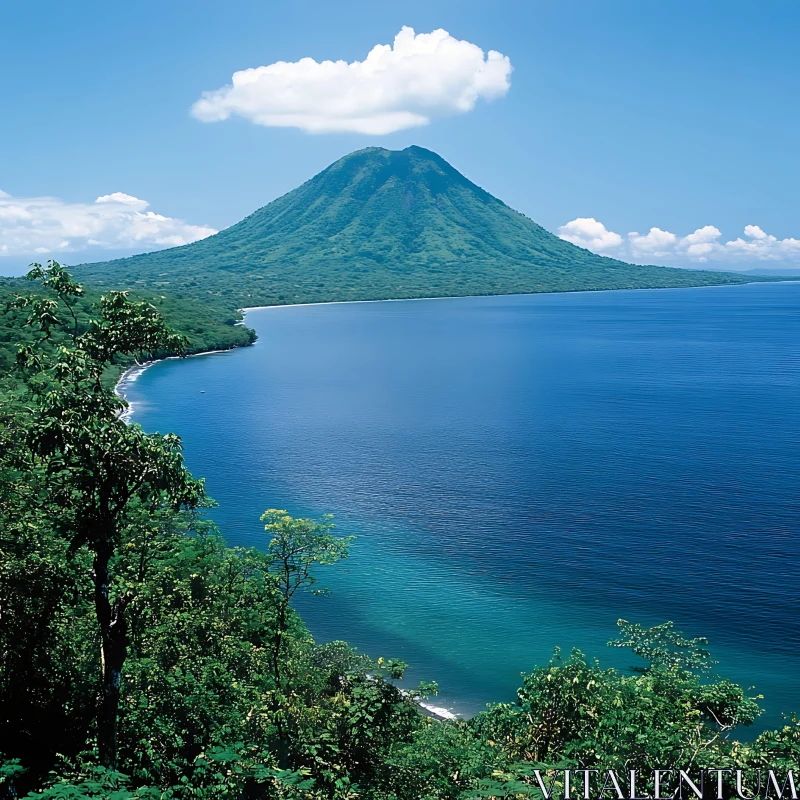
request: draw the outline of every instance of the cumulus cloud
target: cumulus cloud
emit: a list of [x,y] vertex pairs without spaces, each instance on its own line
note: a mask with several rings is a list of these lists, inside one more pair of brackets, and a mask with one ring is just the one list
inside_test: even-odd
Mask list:
[[623,241],[620,235],[609,230],[600,222],[592,218],[578,218],[559,228],[559,237],[577,245],[596,252],[603,252],[621,247]]
[[294,62],[281,62],[235,72],[230,85],[206,93],[192,106],[192,115],[205,122],[221,121],[237,115],[262,126],[295,127],[310,133],[345,132],[379,135],[428,124],[432,119],[471,111],[479,99],[489,100],[504,96],[510,88],[511,64],[509,58],[494,50],[485,55],[478,45],[452,37],[447,31],[439,29],[427,34],[417,34],[411,27],[403,27],[391,45],[375,45],[363,61],[316,61],[310,57]]
[[628,240],[631,252],[637,255],[649,255],[663,257],[669,254],[674,247],[677,241],[677,236],[673,233],[661,229],[657,227],[652,227],[648,233],[643,235],[636,232],[632,232],[628,233]]
[[742,259],[752,259],[772,261],[782,261],[787,260],[800,262],[800,239],[790,238],[778,239],[774,236],[766,233],[758,226],[749,225],[744,228],[746,239],[739,238],[726,243],[726,248],[738,254]]
[[139,210],[143,210],[149,206],[148,202],[122,192],[115,192],[110,194],[97,197],[94,203],[121,203],[125,205]]
[[561,238],[598,253],[635,261],[656,261],[669,263],[718,261],[734,265],[740,263],[747,265],[757,261],[788,262],[786,266],[800,265],[800,239],[790,238],[779,239],[756,225],[747,225],[744,229],[744,236],[723,243],[721,230],[712,225],[706,225],[682,237],[657,227],[652,227],[647,234],[631,231],[624,238],[593,218],[578,218],[559,228],[558,234]]
[[124,193],[116,192],[98,197],[93,203],[71,203],[52,197],[17,198],[0,191],[0,255],[24,255],[69,252],[92,248],[105,249],[146,248],[184,245],[218,232],[213,228],[188,224],[182,220],[161,215],[148,210],[148,202]]

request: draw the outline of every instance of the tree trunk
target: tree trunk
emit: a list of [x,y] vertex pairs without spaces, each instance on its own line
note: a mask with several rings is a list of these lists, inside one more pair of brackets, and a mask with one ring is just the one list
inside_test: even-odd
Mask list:
[[111,769],[116,769],[117,743],[117,721],[120,696],[122,668],[127,654],[128,637],[125,610],[131,598],[127,594],[112,604],[109,595],[110,574],[108,569],[111,553],[110,549],[95,553],[93,573],[96,615],[101,632],[101,683],[97,715],[97,736],[100,764]]
[[283,717],[283,686],[280,661],[282,653],[283,640],[287,629],[286,619],[288,604],[288,600],[283,599],[279,605],[276,624],[276,630],[273,640],[272,656],[274,677],[276,688],[272,706],[278,739],[278,749],[277,756],[279,769],[289,769],[289,754]]

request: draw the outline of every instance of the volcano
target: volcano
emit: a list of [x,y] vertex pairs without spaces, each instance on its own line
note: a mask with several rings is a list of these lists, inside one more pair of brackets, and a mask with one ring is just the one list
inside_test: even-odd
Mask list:
[[728,273],[636,265],[598,255],[560,239],[470,181],[438,154],[413,145],[398,152],[372,146],[343,157],[305,183],[220,233],[192,244],[103,263],[81,265],[74,270],[78,278],[99,286],[166,291],[183,296],[213,297],[239,305],[635,288],[696,286],[749,282],[752,278]]

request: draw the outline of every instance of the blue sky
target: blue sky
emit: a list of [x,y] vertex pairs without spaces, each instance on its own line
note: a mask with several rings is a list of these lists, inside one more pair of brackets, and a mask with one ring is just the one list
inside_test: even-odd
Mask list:
[[[416,144],[435,150],[474,181],[551,230],[599,252],[654,263],[786,269],[800,267],[800,111],[799,2],[752,2],[613,0],[494,2],[306,2],[280,3],[194,0],[64,3],[5,0],[0,25],[0,191],[0,254],[0,273],[17,274],[33,256],[76,263],[183,241],[226,227],[289,190],[349,151],[374,144],[394,149]],[[400,97],[417,110],[427,101],[431,123],[382,135],[355,131],[308,133],[298,128],[262,126],[238,114],[216,122],[203,121],[189,112],[201,95],[228,85],[235,71],[302,59],[362,61],[376,44],[390,44],[404,25],[421,34],[445,28],[452,38],[507,57],[511,63],[510,88],[479,95],[471,110],[455,111],[448,94]],[[80,227],[88,214],[101,232],[94,238]]]

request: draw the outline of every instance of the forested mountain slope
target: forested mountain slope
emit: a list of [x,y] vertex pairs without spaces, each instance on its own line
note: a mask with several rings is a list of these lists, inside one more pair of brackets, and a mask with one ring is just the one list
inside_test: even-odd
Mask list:
[[438,155],[414,145],[399,152],[372,147],[345,156],[307,182],[215,236],[184,246],[102,263],[86,264],[74,269],[77,277],[91,284],[120,288],[146,287],[180,295],[215,296],[237,305],[630,288],[693,286],[748,282],[752,278],[726,273],[634,265],[598,255],[562,240],[474,184]]

